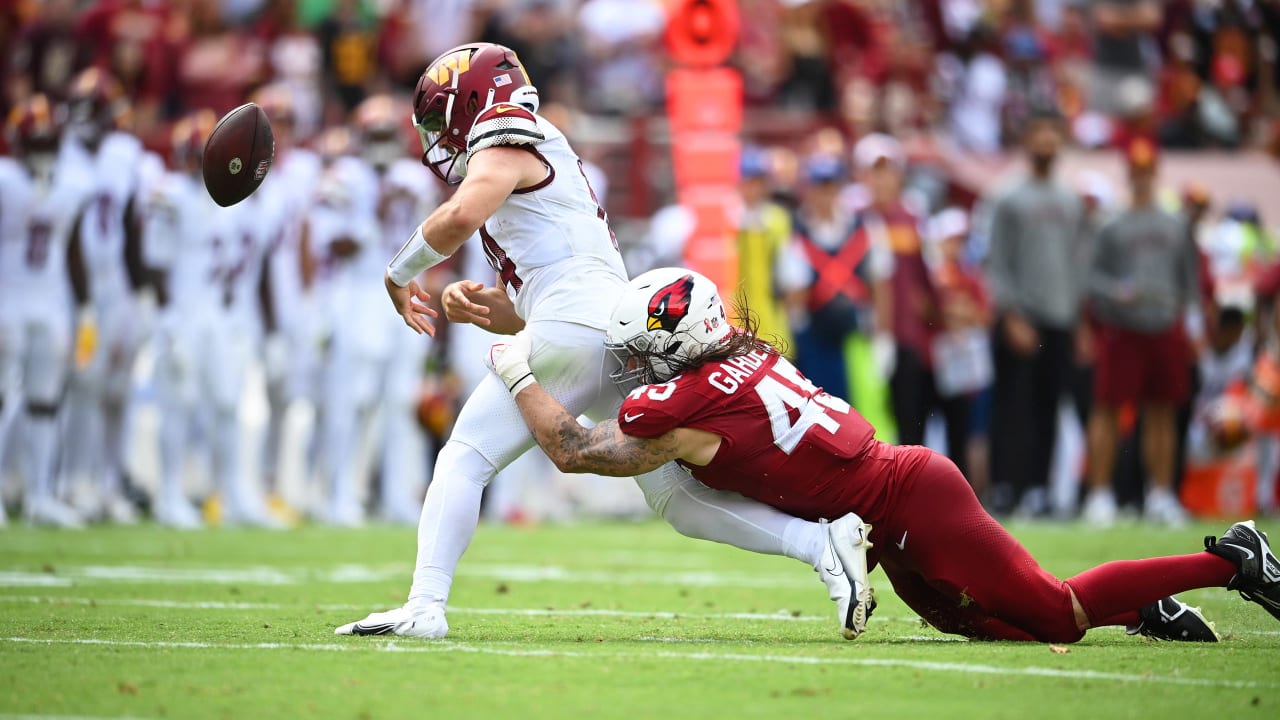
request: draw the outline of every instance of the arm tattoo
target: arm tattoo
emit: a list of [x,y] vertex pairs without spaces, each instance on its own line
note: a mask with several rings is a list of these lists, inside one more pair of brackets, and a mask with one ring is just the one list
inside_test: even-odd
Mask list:
[[628,436],[621,431],[616,420],[606,420],[591,428],[584,427],[537,384],[519,393],[517,403],[536,440],[560,470],[567,472],[589,472],[607,476],[626,477],[650,471],[679,456],[679,447],[673,433],[669,432],[657,438],[649,439]]

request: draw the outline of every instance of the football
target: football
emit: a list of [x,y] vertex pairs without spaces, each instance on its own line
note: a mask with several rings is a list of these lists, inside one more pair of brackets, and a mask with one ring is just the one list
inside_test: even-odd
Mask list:
[[269,171],[274,155],[274,142],[272,130],[266,114],[257,104],[247,103],[228,112],[215,126],[206,142],[203,154],[203,178],[207,190],[216,203],[224,207],[235,205],[249,196],[259,187]]

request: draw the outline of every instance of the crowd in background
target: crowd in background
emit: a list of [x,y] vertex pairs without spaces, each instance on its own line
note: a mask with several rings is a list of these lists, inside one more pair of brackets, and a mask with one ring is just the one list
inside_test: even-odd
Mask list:
[[[889,439],[944,447],[995,511],[1033,517],[1076,514],[1103,525],[1131,506],[1158,523],[1184,522],[1178,487],[1189,465],[1246,456],[1257,468],[1257,505],[1274,511],[1278,446],[1267,433],[1280,382],[1270,304],[1280,280],[1268,272],[1278,252],[1263,209],[1196,185],[1169,188],[1159,180],[1162,153],[1190,148],[1278,151],[1273,64],[1280,30],[1280,3],[1269,0],[741,0],[741,40],[731,63],[742,73],[747,114],[736,221],[740,296],[813,382],[852,401]],[[219,495],[224,507],[204,508],[203,517],[260,524],[287,524],[297,512],[334,524],[359,524],[358,504],[387,520],[414,522],[434,438],[447,434],[452,408],[476,381],[484,333],[457,327],[392,369],[393,328],[370,329],[369,316],[392,317],[375,272],[442,192],[419,171],[405,97],[430,59],[463,41],[486,40],[514,47],[540,92],[545,116],[567,130],[614,221],[632,274],[679,261],[693,218],[675,202],[662,162],[636,163],[635,146],[662,147],[665,2],[653,0],[0,0],[2,109],[28,109],[36,96],[70,109],[64,131],[94,154],[85,196],[108,197],[120,207],[99,213],[125,254],[132,234],[153,265],[175,262],[145,231],[165,177],[191,175],[190,129],[251,98],[267,108],[277,132],[277,163],[262,190],[231,222],[245,252],[211,251],[219,290],[239,283],[223,320],[199,342],[238,347],[231,360],[209,351],[235,393],[169,387],[176,345],[191,346],[161,273],[129,267],[133,334],[110,359],[128,379],[97,399],[108,430],[82,429],[66,408],[93,401],[80,377],[110,342],[88,343],[82,315],[69,333],[68,402],[59,407],[63,454],[40,490],[67,502],[33,518],[65,525],[96,518],[130,520],[146,504],[177,526],[199,524],[181,498]],[[598,499],[618,491],[604,479],[576,484],[535,459],[502,475],[489,505],[495,518],[560,517],[574,504],[614,512],[642,511],[643,503]],[[1028,172],[993,190],[971,186],[938,161],[939,148],[979,155],[1025,155]],[[1108,148],[1124,159],[1126,184],[1055,172],[1061,147]],[[130,442],[150,420],[172,436],[178,414],[183,430],[152,463]],[[451,277],[489,278],[481,252],[461,256],[431,279],[437,289]],[[137,143],[122,160],[79,136],[76,123]],[[24,423],[14,420],[0,475],[47,474],[18,462]],[[220,416],[206,417],[163,398],[208,393]],[[1065,505],[1049,497],[1055,472],[1082,487]],[[413,456],[387,456],[376,440],[389,426]],[[99,310],[90,329],[110,341],[113,307]],[[1083,441],[1063,452],[1063,419],[1085,429]],[[213,466],[209,485],[192,488],[187,469]],[[244,438],[218,437],[219,418],[229,418]]]

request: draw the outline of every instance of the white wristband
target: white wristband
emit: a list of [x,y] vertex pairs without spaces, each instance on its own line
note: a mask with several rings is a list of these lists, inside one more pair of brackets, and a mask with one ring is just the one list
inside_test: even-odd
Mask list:
[[392,282],[399,287],[405,287],[422,272],[446,260],[448,256],[441,254],[427,243],[422,233],[421,225],[418,225],[410,238],[389,263],[387,271]]
[[509,388],[509,392],[513,397],[517,395],[524,389],[538,382],[532,372],[529,372],[517,381]]

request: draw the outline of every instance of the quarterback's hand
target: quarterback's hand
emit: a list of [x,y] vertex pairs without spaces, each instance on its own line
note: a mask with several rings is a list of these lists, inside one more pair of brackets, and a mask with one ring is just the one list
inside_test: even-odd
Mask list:
[[486,359],[486,364],[503,382],[512,395],[517,394],[527,386],[536,382],[529,364],[531,352],[531,341],[528,333],[520,332],[513,336],[509,342],[496,344],[491,347]]
[[489,326],[491,322],[488,316],[491,310],[486,306],[473,302],[471,295],[484,291],[485,287],[482,283],[470,280],[462,280],[451,283],[445,287],[441,297],[442,306],[446,317],[450,322],[461,323],[469,323],[483,327]]
[[435,327],[430,318],[438,318],[438,313],[425,304],[430,301],[430,295],[423,290],[415,279],[403,287],[396,285],[388,274],[384,279],[384,284],[396,310],[404,320],[405,324],[419,334],[435,335]]

